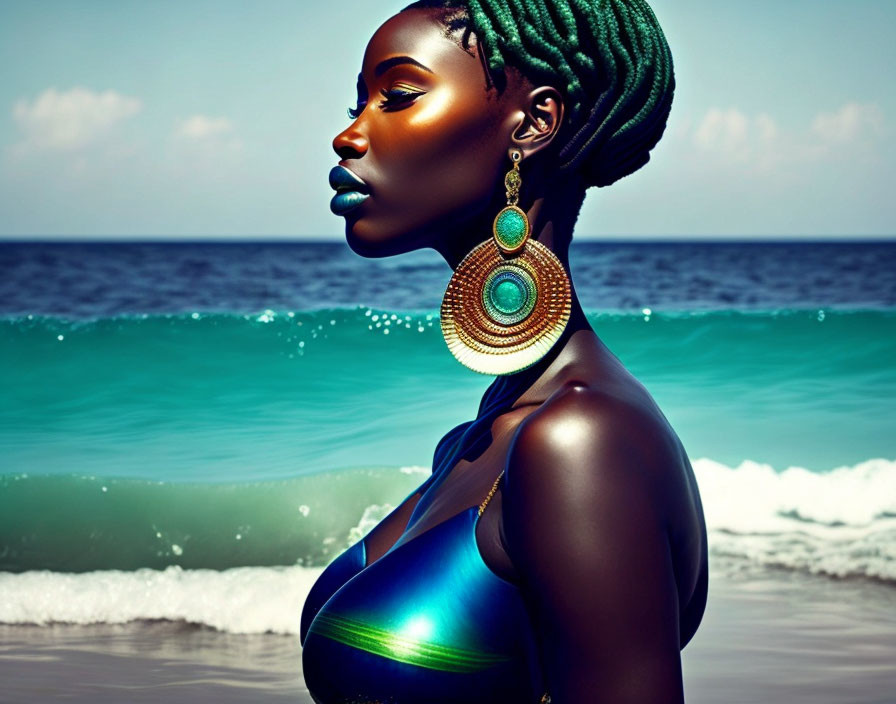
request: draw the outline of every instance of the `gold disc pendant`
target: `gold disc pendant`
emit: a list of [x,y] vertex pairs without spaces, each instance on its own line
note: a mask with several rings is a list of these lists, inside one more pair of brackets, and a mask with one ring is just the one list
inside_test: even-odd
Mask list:
[[524,236],[522,247],[510,258],[503,254],[495,238],[490,238],[474,248],[455,270],[442,301],[440,319],[443,335],[449,348],[458,361],[474,371],[491,375],[505,375],[524,370],[537,362],[553,347],[565,328],[571,312],[571,291],[569,279],[561,263],[551,250],[537,241]]

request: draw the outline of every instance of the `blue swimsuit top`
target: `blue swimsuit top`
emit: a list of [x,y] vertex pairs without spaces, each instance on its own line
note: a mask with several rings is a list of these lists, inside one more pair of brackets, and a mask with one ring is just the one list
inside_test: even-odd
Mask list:
[[[544,692],[534,635],[519,588],[496,575],[483,561],[477,545],[475,532],[481,508],[472,506],[406,542],[396,545],[366,568],[366,552],[363,538],[329,564],[308,594],[303,615],[303,672],[311,697],[319,704],[464,704],[504,702],[526,704],[549,701]],[[454,428],[440,442],[434,455],[433,473],[422,486],[423,492],[407,524],[411,526],[431,502],[434,489],[463,455],[475,456],[489,444],[491,422],[510,405],[511,397],[502,398],[497,385],[484,396],[477,419]]]

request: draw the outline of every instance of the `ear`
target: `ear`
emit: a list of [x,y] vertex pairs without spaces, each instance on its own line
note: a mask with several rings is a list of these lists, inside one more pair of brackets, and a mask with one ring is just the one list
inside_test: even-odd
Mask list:
[[564,116],[564,101],[558,90],[550,86],[542,86],[532,90],[527,97],[527,108],[523,110],[523,114],[518,125],[512,134],[511,147],[519,149],[522,153],[524,159],[529,157],[547,147],[553,140],[558,132]]

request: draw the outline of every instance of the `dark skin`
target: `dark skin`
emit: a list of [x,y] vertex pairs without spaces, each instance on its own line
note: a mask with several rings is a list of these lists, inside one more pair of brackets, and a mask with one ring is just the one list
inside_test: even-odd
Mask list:
[[[493,423],[491,445],[477,457],[462,459],[436,488],[432,506],[410,527],[406,523],[421,494],[414,493],[365,537],[368,565],[396,544],[405,543],[483,499],[503,469],[506,477],[478,523],[476,538],[484,562],[498,575],[518,585],[526,601],[539,646],[545,682],[554,704],[601,702],[652,704],[683,702],[680,650],[694,635],[705,608],[707,588],[706,528],[694,474],[679,439],[647,391],[609,350],[588,323],[573,287],[571,316],[563,334],[551,351],[532,368],[494,381],[518,394],[512,408]],[[346,215],[346,239],[353,250],[366,257],[385,257],[426,247],[436,249],[454,269],[469,251],[490,236],[493,217],[506,204],[503,183],[511,148],[523,152],[521,206],[529,214],[533,238],[553,250],[569,274],[568,247],[583,188],[575,176],[560,176],[551,152],[565,120],[562,94],[552,86],[534,85],[510,66],[503,92],[488,84],[474,35],[470,51],[446,37],[437,9],[400,12],[379,28],[367,46],[359,82],[359,116],[333,140],[340,163],[368,183],[371,197]]]

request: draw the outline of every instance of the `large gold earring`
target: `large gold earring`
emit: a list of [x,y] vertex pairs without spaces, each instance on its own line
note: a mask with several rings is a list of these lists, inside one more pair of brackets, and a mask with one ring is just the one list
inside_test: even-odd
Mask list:
[[522,181],[519,169],[522,153],[515,149],[511,153],[512,169],[504,176],[508,204],[494,219],[492,237],[478,245],[461,261],[450,280],[441,305],[441,328],[449,349],[462,364],[477,372],[493,375],[506,375],[521,371],[535,364],[553,347],[565,328],[571,312],[571,289],[569,279],[560,261],[549,248],[530,238],[530,226],[526,213],[517,206]]

